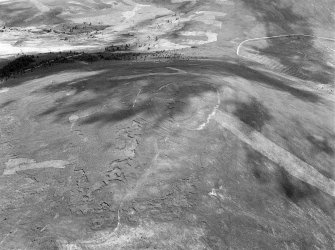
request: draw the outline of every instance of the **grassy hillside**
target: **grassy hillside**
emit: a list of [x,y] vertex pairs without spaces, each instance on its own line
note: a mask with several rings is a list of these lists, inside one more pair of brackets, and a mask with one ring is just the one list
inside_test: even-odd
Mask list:
[[332,83],[332,75],[334,68],[334,10],[335,2],[331,0],[296,0],[243,0],[233,1],[207,0],[203,1],[163,0],[127,0],[121,1],[103,0],[65,1],[37,0],[31,1],[20,0],[16,1],[0,1],[0,22],[7,25],[0,31],[0,60],[21,53],[53,52],[73,50],[103,49],[108,46],[129,44],[131,50],[148,52],[160,50],[183,49],[185,54],[212,57],[235,56],[239,45],[247,39],[295,34],[301,34],[305,36],[257,40],[244,43],[241,47],[239,57],[261,64],[274,71],[303,79],[324,83]]

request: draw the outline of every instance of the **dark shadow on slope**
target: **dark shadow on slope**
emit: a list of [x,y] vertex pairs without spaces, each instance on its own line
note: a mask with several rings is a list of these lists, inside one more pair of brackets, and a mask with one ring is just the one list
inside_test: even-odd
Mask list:
[[260,184],[263,184],[270,183],[272,180],[271,172],[269,170],[264,164],[264,156],[260,153],[248,147],[245,147],[247,160],[249,166],[253,175]]
[[313,207],[319,207],[325,214],[332,216],[335,199],[329,195],[324,193],[315,187],[305,182],[298,179],[290,174],[283,168],[275,164],[258,152],[248,146],[245,147],[246,153],[246,160],[251,173],[259,185],[266,187],[267,191],[273,192],[274,197],[278,197],[278,194],[288,201],[294,203],[299,206],[308,208]]
[[277,77],[277,76],[265,73],[257,70],[246,65],[230,62],[225,61],[217,64],[222,66],[220,70],[224,74],[226,74],[238,76],[250,81],[253,81],[267,86],[278,90],[286,92],[304,101],[315,102],[320,101],[320,97],[316,94],[310,91],[305,90],[294,87],[294,83],[286,79]]
[[271,73],[262,71],[256,68],[257,64],[250,63],[250,62],[242,64],[234,59],[230,58],[222,58],[222,61],[218,62],[218,61],[207,62],[200,61],[199,66],[190,66],[184,65],[185,69],[195,72],[202,72],[207,74],[220,75],[234,76],[243,78],[256,84],[260,84],[270,88],[276,89],[280,91],[286,92],[291,95],[303,101],[313,102],[313,103],[321,101],[323,99],[314,92],[295,87],[295,82]]
[[[171,75],[166,75],[165,65],[158,66],[157,64],[152,63],[150,67],[143,67],[143,65],[134,66],[132,70],[139,71],[138,74],[153,73],[163,73],[163,75],[143,76],[141,75],[133,79],[112,79],[116,74],[110,71],[98,74],[76,82],[69,82],[55,83],[37,91],[35,94],[57,93],[63,91],[75,91],[74,96],[65,96],[58,99],[54,105],[41,112],[38,117],[50,116],[54,117],[55,122],[67,122],[69,116],[78,111],[93,110],[97,110],[93,114],[85,118],[80,119],[80,124],[95,124],[104,125],[130,119],[139,115],[147,118],[153,126],[157,126],[172,116],[182,114],[190,104],[190,98],[197,96],[201,96],[203,93],[216,91],[215,87],[205,79],[196,76],[180,74],[176,76],[170,69]],[[123,72],[118,75],[127,75],[129,65],[119,65],[117,68],[124,67]],[[89,97],[80,97],[81,93],[85,94],[90,93]],[[178,107],[174,107],[171,103],[178,103]],[[158,89],[165,85],[169,85],[161,90]]]
[[327,138],[321,138],[311,135],[307,136],[306,139],[310,142],[313,147],[313,148],[317,153],[322,152],[323,152],[329,155],[334,155],[334,151],[330,145]]
[[334,217],[333,210],[335,203],[335,198],[321,191],[315,187],[307,183],[300,180],[289,174],[286,170],[280,168],[276,171],[278,172],[277,181],[281,192],[286,198],[299,206],[310,206],[312,205],[318,207],[326,214],[331,217]]
[[[267,48],[257,48],[258,52],[264,56],[276,59],[285,67],[284,73],[297,77],[304,80],[309,80],[320,83],[327,84],[333,82],[334,73],[333,69],[327,65],[326,56],[325,52],[315,47],[315,38],[311,37],[301,37],[293,36],[289,38],[267,39]],[[241,0],[244,4],[254,15],[259,22],[264,24],[266,31],[266,36],[270,36],[296,34],[302,34],[311,36],[315,35],[312,29],[312,24],[309,20],[313,17],[297,13],[293,9],[293,4],[298,4],[293,1],[289,4],[282,1],[268,0]],[[314,10],[315,7],[309,6]]]
[[281,168],[280,167],[279,172],[278,181],[283,193],[287,198],[296,203],[311,196],[312,196],[318,192],[320,192],[315,188],[308,184],[293,177],[285,170]]
[[[198,66],[190,65],[184,61],[176,61],[172,63],[144,63],[132,64],[130,70],[128,64],[115,63],[108,66],[110,70],[101,72],[81,79],[50,84],[34,92],[36,94],[54,94],[66,91],[73,91],[73,95],[60,97],[53,106],[48,108],[39,114],[39,117],[53,115],[56,122],[68,121],[68,117],[75,112],[95,109],[94,114],[80,121],[85,124],[99,123],[103,124],[117,122],[140,114],[154,119],[153,123],[162,123],[175,115],[182,114],[190,104],[190,98],[208,92],[216,92],[215,87],[206,76],[199,76],[198,74],[237,76],[274,89],[288,93],[304,101],[313,102],[320,101],[318,96],[311,92],[295,88],[293,84],[284,80],[256,70],[229,60],[222,62],[212,62],[206,61],[204,66],[199,62]],[[254,100],[249,103],[239,103],[235,114],[243,121],[260,132],[262,127],[271,117],[264,106]],[[191,74],[179,74],[165,67],[170,66],[185,70]],[[137,77],[128,79],[126,77],[139,74]],[[159,90],[164,84],[169,86]],[[119,76],[127,76],[124,78],[116,79]],[[106,103],[109,108],[102,108]],[[159,75],[144,75],[155,73]],[[178,103],[177,107],[172,103]],[[165,73],[172,73],[170,76]]]
[[237,107],[234,113],[234,115],[238,117],[241,121],[247,124],[251,127],[260,132],[261,132],[262,128],[265,124],[265,123],[271,119],[269,112],[265,106],[264,106],[259,102],[258,102],[256,98],[254,98],[248,103],[242,103],[238,102]]

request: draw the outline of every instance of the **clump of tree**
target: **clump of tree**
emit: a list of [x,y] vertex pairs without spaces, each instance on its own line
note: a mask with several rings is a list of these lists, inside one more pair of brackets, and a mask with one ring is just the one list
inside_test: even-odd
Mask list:
[[99,58],[103,60],[134,60],[139,59],[137,58],[141,56],[141,53],[131,52],[124,53],[122,52],[108,53],[104,53],[102,52],[98,54]]
[[32,55],[24,55],[10,62],[2,68],[0,70],[0,77],[3,78],[7,78],[14,74],[22,73],[24,70],[29,68],[35,61],[34,56]]
[[123,45],[113,45],[106,47],[105,46],[105,51],[108,52],[124,51],[129,51],[130,49],[130,44],[124,44],[126,45],[121,44]]
[[91,63],[99,60],[100,59],[98,55],[94,54],[83,53],[83,54],[77,57],[75,57],[79,60]]

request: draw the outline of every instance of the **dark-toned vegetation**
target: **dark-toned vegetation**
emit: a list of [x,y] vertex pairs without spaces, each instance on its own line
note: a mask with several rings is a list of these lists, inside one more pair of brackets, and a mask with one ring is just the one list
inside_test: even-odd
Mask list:
[[72,52],[40,54],[38,56],[30,55],[25,55],[18,58],[10,62],[0,69],[0,78],[8,78],[14,75],[21,74],[29,70],[33,71],[35,68],[53,66],[51,65],[62,63],[70,63],[76,60],[91,63],[101,60],[135,60],[158,59],[183,59],[182,55],[177,53],[169,51],[159,51],[144,53],[134,52],[121,50],[127,48],[131,45],[123,45],[118,48],[117,52],[111,51],[107,49],[103,52],[94,52],[88,53]]
[[7,78],[14,74],[19,73],[28,68],[35,62],[35,58],[34,56],[24,55],[10,62],[2,68],[0,70],[0,77],[3,78]]
[[126,44],[124,45],[114,45],[106,47],[105,50],[106,51],[114,52],[115,51],[129,51],[130,49],[130,45]]

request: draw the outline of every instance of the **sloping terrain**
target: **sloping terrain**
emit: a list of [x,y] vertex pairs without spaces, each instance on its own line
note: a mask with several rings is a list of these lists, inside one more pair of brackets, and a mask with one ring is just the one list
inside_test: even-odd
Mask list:
[[[21,57],[4,67],[9,73],[0,85],[0,249],[266,249],[335,249],[335,206],[334,33],[334,1],[294,0],[184,1],[180,0],[106,1],[102,0],[68,1],[35,0],[31,1],[0,1],[0,19],[5,26],[0,34],[0,57],[9,61],[19,50],[34,56]],[[77,53],[42,53],[49,51],[72,50]],[[172,50],[168,52],[150,53],[156,50]]]
[[[129,43],[135,50],[156,50],[185,48],[217,41],[217,30],[222,26],[221,21],[216,20],[216,17],[221,18],[225,16],[224,12],[207,10],[207,6],[212,8],[220,5],[211,6],[211,4],[201,3],[190,3],[179,1],[168,4],[168,1],[157,2],[111,1],[33,1],[21,0],[13,2],[0,2],[1,9],[0,18],[4,27],[1,34],[1,51],[2,57],[8,57],[20,53],[25,53],[88,49],[97,49],[108,45]],[[197,11],[201,9],[206,9],[206,11]]]

